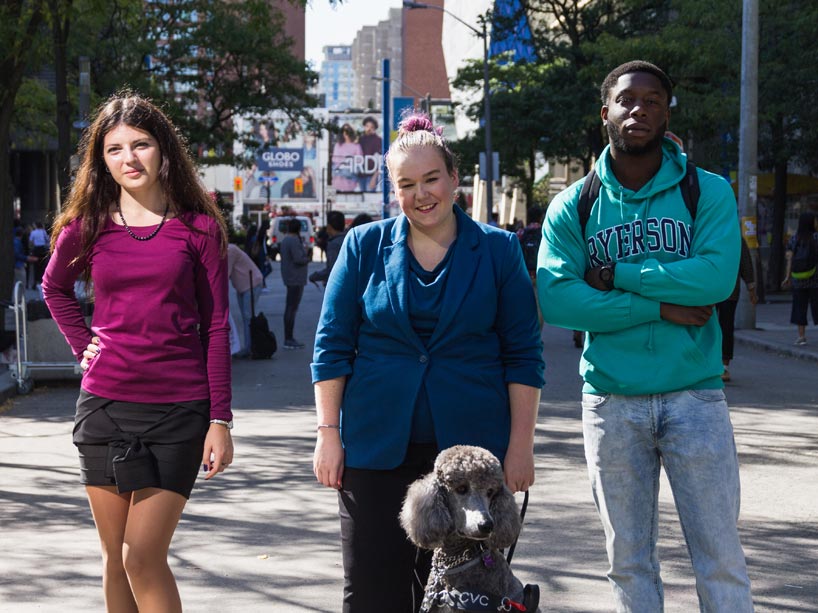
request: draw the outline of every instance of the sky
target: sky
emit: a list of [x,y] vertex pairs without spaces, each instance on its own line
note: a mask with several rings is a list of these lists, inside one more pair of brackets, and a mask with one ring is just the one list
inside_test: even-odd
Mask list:
[[323,57],[322,48],[327,45],[351,45],[356,34],[361,27],[375,24],[386,19],[390,8],[402,7],[402,0],[345,0],[334,8],[330,5],[330,0],[310,0],[305,17],[306,22],[305,53],[307,61],[311,63],[314,70],[318,70]]

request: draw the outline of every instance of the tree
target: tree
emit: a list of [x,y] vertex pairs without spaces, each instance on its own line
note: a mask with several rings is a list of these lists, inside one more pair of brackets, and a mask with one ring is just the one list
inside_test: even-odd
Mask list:
[[[233,162],[233,117],[282,109],[293,118],[310,118],[307,109],[318,103],[307,91],[317,76],[291,54],[291,41],[283,35],[283,13],[266,0],[251,0],[241,3],[225,0],[4,0],[0,6],[0,234],[11,236],[13,219],[9,153],[12,121],[18,138],[33,139],[38,133],[57,134],[59,183],[64,192],[69,184],[69,159],[79,134],[71,128],[76,114],[78,56],[89,56],[92,61],[92,103],[126,86],[159,100],[190,143],[201,164]],[[0,241],[0,297],[11,295],[13,260],[12,241]],[[52,94],[28,74],[43,64],[54,66],[57,90]],[[19,103],[18,92],[25,97],[25,108]]]
[[13,243],[10,239],[13,230],[12,185],[9,168],[10,129],[15,106],[15,100],[23,82],[23,76],[31,58],[30,52],[35,45],[44,17],[43,0],[4,0],[0,5],[0,237],[4,237],[0,241],[0,297],[10,297],[12,292],[14,259],[13,250]]
[[67,196],[69,186],[71,146],[71,103],[69,99],[67,63],[68,59],[67,46],[71,22],[70,15],[74,0],[48,0],[49,13],[52,29],[53,57],[55,75],[56,121],[58,139],[57,163],[58,183],[63,197]]
[[609,69],[621,62],[598,42],[606,39],[622,42],[642,37],[660,30],[668,22],[671,0],[520,0],[521,8],[528,16],[531,24],[532,40],[541,62],[560,67],[555,71],[548,97],[568,104],[563,109],[573,108],[570,123],[574,146],[569,157],[582,160],[587,171],[591,158],[598,156],[605,145],[599,117],[598,85]]
[[273,109],[282,110],[294,119],[313,120],[307,109],[317,106],[318,100],[306,92],[318,76],[291,54],[292,41],[284,35],[284,16],[266,0],[250,0],[243,2],[200,0],[180,0],[171,4],[157,0],[148,2],[147,32],[153,48],[149,72],[153,90],[162,92],[168,102],[167,110],[182,133],[186,135],[202,164],[234,162],[233,142],[240,139],[233,126],[233,117],[265,113]]
[[784,237],[787,200],[788,169],[792,162],[798,162],[814,172],[818,170],[818,119],[814,99],[818,83],[815,68],[818,62],[818,45],[815,41],[815,33],[818,29],[818,7],[809,0],[772,1],[764,0],[760,5],[760,19],[759,94],[758,98],[759,114],[759,169],[774,172],[773,208],[770,251],[767,281],[768,288],[779,289],[782,280],[784,264]]
[[[582,123],[581,105],[576,104],[573,90],[559,87],[565,79],[566,64],[562,61],[551,64],[506,61],[501,57],[492,59],[490,70],[492,122],[502,137],[493,140],[495,150],[499,152],[503,173],[519,178],[524,188],[528,202],[532,202],[537,153],[549,158],[566,159],[583,147],[575,126]],[[459,72],[452,86],[463,89],[477,89],[482,87],[482,61],[471,61]],[[467,109],[467,114],[475,119],[482,118],[483,108],[480,99]],[[483,127],[474,135],[478,142],[483,142]]]
[[[493,16],[492,38],[518,36],[521,14],[527,17],[531,36],[526,42],[536,50],[537,61],[525,64],[503,63],[502,58],[493,58],[491,64],[492,115],[493,141],[503,157],[506,172],[517,170],[525,182],[528,196],[532,196],[533,168],[536,152],[557,160],[579,159],[588,171],[593,157],[598,156],[604,145],[599,115],[598,84],[610,68],[617,63],[607,47],[600,46],[598,41],[606,39],[621,45],[623,41],[639,38],[661,30],[668,21],[670,0],[519,0],[519,10],[504,17]],[[455,86],[475,89],[483,82],[478,62],[470,62],[458,75]],[[476,105],[467,110],[472,117],[480,117],[480,109]]]

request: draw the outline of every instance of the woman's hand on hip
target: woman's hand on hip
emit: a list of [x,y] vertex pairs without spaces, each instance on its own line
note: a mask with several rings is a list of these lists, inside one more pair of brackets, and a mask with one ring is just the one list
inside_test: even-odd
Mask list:
[[202,460],[203,470],[208,471],[204,479],[209,479],[217,474],[222,472],[232,463],[234,450],[231,434],[229,429],[224,425],[216,423],[211,423],[205,440]]
[[344,466],[344,451],[339,430],[335,429],[319,429],[314,453],[313,468],[317,479],[323,486],[341,490]]
[[83,357],[80,364],[81,369],[85,371],[90,367],[91,363],[99,354],[101,350],[99,346],[100,342],[100,338],[97,336],[93,336],[90,343],[89,343],[83,353]]

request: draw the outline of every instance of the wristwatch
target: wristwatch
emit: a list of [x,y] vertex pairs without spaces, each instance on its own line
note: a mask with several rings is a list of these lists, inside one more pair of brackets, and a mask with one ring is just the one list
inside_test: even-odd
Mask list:
[[233,420],[227,421],[219,419],[211,419],[210,422],[212,424],[217,424],[225,426],[228,430],[229,430],[233,429]]
[[604,284],[607,290],[613,290],[614,286],[615,268],[616,264],[615,262],[607,264],[600,267],[599,273],[599,277],[600,281]]

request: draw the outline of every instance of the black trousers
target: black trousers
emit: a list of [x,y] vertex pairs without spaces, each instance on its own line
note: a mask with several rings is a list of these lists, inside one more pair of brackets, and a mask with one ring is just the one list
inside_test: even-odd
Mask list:
[[42,283],[42,279],[48,263],[48,247],[40,247],[34,246],[31,251],[31,255],[37,257],[34,267],[34,275],[35,287]]
[[722,355],[723,361],[729,361],[733,359],[734,345],[734,321],[737,304],[737,300],[726,300],[716,305],[719,321],[722,333]]
[[792,288],[792,294],[793,298],[791,312],[791,324],[808,326],[808,308],[812,314],[813,324],[818,324],[818,288],[811,288]]
[[304,285],[286,285],[287,290],[284,315],[283,317],[284,321],[285,341],[294,339],[293,333],[296,314],[302,298],[304,289]]
[[424,589],[431,568],[431,552],[418,550],[408,539],[400,525],[398,516],[408,487],[412,482],[431,471],[437,452],[436,445],[410,445],[404,463],[393,470],[375,470],[344,468],[343,488],[339,493],[339,510],[345,579],[343,613],[416,613],[422,601]]

